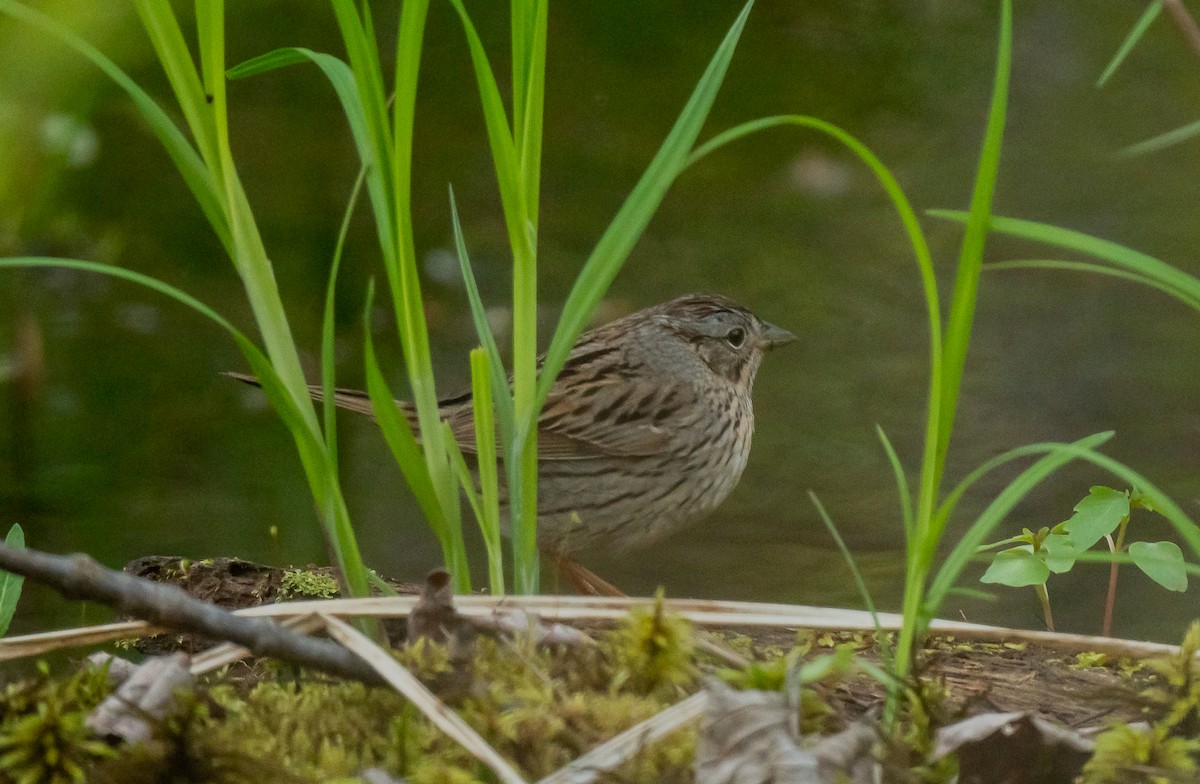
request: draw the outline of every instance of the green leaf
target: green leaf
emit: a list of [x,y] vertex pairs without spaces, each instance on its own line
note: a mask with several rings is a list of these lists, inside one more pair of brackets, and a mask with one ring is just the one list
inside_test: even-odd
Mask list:
[[1154,152],[1188,141],[1200,134],[1200,121],[1194,121],[1183,126],[1125,147],[1118,151],[1117,156],[1121,158],[1131,158]]
[[[1187,301],[1200,301],[1200,279],[1151,256],[1113,242],[1080,232],[1042,223],[992,215],[990,229],[998,233],[1019,237],[1086,254],[1156,281],[1162,288]],[[941,210],[928,210],[927,214],[942,219],[965,222],[968,216],[961,211]]]
[[1076,561],[1077,551],[1069,536],[1058,534],[1051,534],[1042,541],[1041,547],[1047,566],[1052,572],[1061,574],[1070,571]]
[[1022,546],[998,553],[985,573],[979,580],[984,583],[1000,584],[1012,587],[1023,587],[1044,584],[1048,578],[1051,571],[1044,560],[1034,553],[1031,546]]
[[[497,466],[496,434],[489,355],[486,349],[476,348],[470,353],[477,461],[480,487],[480,505],[477,509],[477,517],[486,548],[489,568],[489,585],[493,595],[502,595],[504,591],[504,573],[501,543],[499,493]],[[508,397],[501,391],[501,397]]]
[[922,609],[923,618],[933,618],[948,590],[953,587],[963,570],[976,554],[978,548],[1013,507],[1039,484],[1065,464],[1076,458],[1098,460],[1098,456],[1090,450],[1112,437],[1110,433],[1099,433],[1070,444],[1051,443],[1039,445],[1039,451],[1048,452],[1011,481],[991,502],[961,536],[945,559],[929,586]]
[[310,58],[300,50],[295,48],[281,48],[253,58],[227,70],[226,77],[230,80],[235,80],[267,72],[291,65],[307,62]]
[[994,263],[984,265],[988,271],[1024,269],[1036,269],[1086,272],[1130,281],[1153,288],[1171,297],[1200,312],[1200,300],[1185,291],[1170,285],[1157,278],[1135,271],[1106,266],[1098,263],[1051,259],[1028,259]]
[[1184,559],[1180,547],[1174,543],[1169,541],[1151,542],[1138,541],[1130,544],[1128,551],[1135,564],[1149,577],[1164,588],[1172,591],[1183,592],[1187,590],[1188,582]]
[[1144,34],[1149,27],[1160,14],[1162,9],[1162,0],[1152,0],[1122,43],[1115,54],[1098,79],[1096,85],[1097,89],[1104,86]]
[[882,427],[877,424],[876,431],[890,463],[898,492],[904,529],[906,536],[906,541],[911,541],[915,528],[915,521],[908,482],[901,462],[891,443]]
[[406,418],[402,415],[379,367],[370,331],[370,314],[374,297],[374,281],[369,284],[363,319],[365,336],[364,341],[364,359],[367,390],[377,422],[398,466],[442,546],[446,568],[452,572],[456,592],[465,593],[470,592],[469,573],[465,566],[465,556],[455,551],[455,538],[452,534],[419,443]]
[[[24,577],[0,570],[0,637],[4,636],[7,631],[15,612],[18,601],[21,594]],[[5,540],[5,545],[14,549],[24,549],[25,544],[23,530],[19,524],[14,524],[10,529]]]
[[1130,515],[1129,493],[1102,486],[1095,486],[1090,489],[1089,496],[1080,501],[1074,508],[1075,513],[1066,523],[1065,529],[1077,551],[1088,550],[1101,539],[1115,531],[1122,521]]
[[809,684],[819,682],[832,675],[839,675],[846,672],[852,665],[855,659],[854,645],[849,644],[842,644],[837,647],[833,654],[818,656],[800,666],[797,675],[797,680],[802,684]]
[[871,615],[880,640],[884,640],[883,632],[867,583],[852,554],[829,514],[815,492],[809,489],[808,494],[817,511],[819,516],[833,539],[849,569],[865,606]]

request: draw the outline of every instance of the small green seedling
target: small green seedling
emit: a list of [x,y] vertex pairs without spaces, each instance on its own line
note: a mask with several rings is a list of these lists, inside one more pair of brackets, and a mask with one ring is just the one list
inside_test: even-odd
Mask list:
[[[0,570],[0,638],[6,633],[14,615],[22,589],[24,577]],[[5,539],[5,545],[15,549],[24,549],[24,537],[23,530],[19,524],[14,524],[10,529]]]
[[1053,527],[1044,527],[1035,532],[1026,528],[1018,535],[981,547],[980,552],[1012,545],[997,552],[980,581],[1014,587],[1033,586],[1042,606],[1047,628],[1054,629],[1047,584],[1050,575],[1069,572],[1083,553],[1105,539],[1114,559],[1111,563],[1102,634],[1111,635],[1119,560],[1130,560],[1150,578],[1168,590],[1183,592],[1188,586],[1186,567],[1180,546],[1168,541],[1151,542],[1135,541],[1126,545],[1126,534],[1133,510],[1158,511],[1150,500],[1136,489],[1120,491],[1104,486],[1093,486],[1086,497],[1075,506],[1073,517]]

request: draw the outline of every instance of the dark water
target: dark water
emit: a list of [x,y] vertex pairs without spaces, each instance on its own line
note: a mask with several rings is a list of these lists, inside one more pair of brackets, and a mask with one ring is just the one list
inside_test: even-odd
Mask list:
[[[743,484],[710,521],[633,559],[596,558],[589,564],[633,594],[665,585],[669,594],[860,606],[851,581],[806,496],[816,490],[862,561],[878,605],[898,608],[903,570],[895,488],[873,427],[884,426],[915,478],[924,418],[927,332],[914,263],[897,220],[869,173],[822,137],[781,129],[741,142],[687,173],[673,189],[613,287],[604,312],[612,316],[694,290],[726,293],[803,338],[765,363],[755,392],[759,430]],[[32,545],[55,551],[87,550],[112,566],[143,554],[234,555],[256,560],[301,563],[324,559],[310,498],[288,436],[254,393],[217,375],[244,363],[224,333],[152,292],[82,274],[4,272],[0,278],[0,357],[16,355],[20,323],[34,322],[44,341],[45,380],[28,401],[13,382],[0,384],[0,528],[19,519]],[[1136,467],[1200,519],[1200,316],[1155,292],[1107,279],[1066,274],[1006,272],[985,275],[947,480],[1016,445],[1116,430],[1107,452]],[[1109,87],[1091,86],[1139,11],[1136,3],[1018,3],[1010,115],[996,211],[1076,228],[1138,248],[1198,275],[1200,143],[1190,143],[1134,161],[1118,160],[1116,149],[1196,119],[1200,66],[1163,18]],[[798,111],[834,121],[868,143],[891,167],[919,209],[966,205],[990,87],[997,12],[992,3],[763,2],[754,11],[705,136],[753,116]],[[236,277],[167,159],[122,94],[54,42],[6,22],[0,27],[1,239],[6,254],[52,254],[105,260],[154,275],[192,292],[249,330],[252,322]],[[736,10],[733,4],[664,2],[649,4],[554,3],[551,18],[540,260],[546,331],[583,260],[662,139]],[[331,91],[314,69],[295,68],[231,85],[235,149],[310,373],[316,378],[320,311],[328,260],[357,164]],[[441,391],[464,385],[473,333],[453,267],[446,185],[453,183],[487,301],[501,308],[508,296],[506,240],[463,37],[446,3],[433,4],[419,111],[415,220]],[[371,565],[410,578],[437,562],[436,547],[371,424],[344,419],[346,493]],[[240,6],[230,7],[230,63],[285,44],[341,52],[328,11],[319,4]],[[361,305],[368,276],[380,275],[373,228],[364,214],[354,223],[339,298],[339,381],[361,381]],[[1116,627],[1126,635],[1176,640],[1198,603],[1124,571]],[[165,99],[168,93],[132,13],[83,4],[66,18]],[[1027,499],[1004,526],[1004,535],[1064,520],[1090,485],[1110,480],[1091,468],[1070,468]],[[1106,569],[1092,565],[1050,583],[1060,628],[1097,631]],[[1003,590],[993,603],[953,601],[943,614],[983,622],[1038,625],[1032,591]],[[96,149],[67,166],[44,139],[62,115],[76,117]],[[924,218],[948,294],[959,229]],[[505,12],[476,3],[487,45],[496,57],[505,53]],[[385,308],[374,330],[398,386],[402,374]],[[1045,250],[995,238],[988,247],[991,260],[1045,256]],[[32,590],[18,626],[44,628],[48,596]],[[986,482],[962,504],[961,527],[1011,474]],[[1167,538],[1166,523],[1135,519],[1134,538]],[[71,605],[54,623],[99,618],[102,611]]]

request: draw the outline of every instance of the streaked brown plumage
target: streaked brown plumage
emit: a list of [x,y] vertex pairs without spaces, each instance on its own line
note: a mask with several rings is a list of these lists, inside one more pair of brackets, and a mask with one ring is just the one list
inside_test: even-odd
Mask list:
[[[561,557],[589,549],[624,550],[642,547],[702,519],[725,499],[737,483],[747,462],[754,425],[750,391],[764,351],[796,339],[791,333],[767,323],[723,296],[689,295],[632,314],[585,333],[579,338],[554,386],[538,421],[538,540],[540,549]],[[440,401],[441,412],[466,454],[475,450],[470,392]],[[338,389],[335,399],[338,406],[371,415],[371,404],[365,393]],[[411,404],[399,402],[400,407],[414,420]],[[315,398],[321,395],[320,387],[310,388]]]

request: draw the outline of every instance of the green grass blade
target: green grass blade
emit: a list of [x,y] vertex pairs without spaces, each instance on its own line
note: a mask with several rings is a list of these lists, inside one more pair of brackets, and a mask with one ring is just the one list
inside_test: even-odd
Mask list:
[[[215,166],[219,156],[217,134],[209,102],[214,96],[208,95],[194,63],[175,14],[167,0],[137,0],[135,6],[175,95],[186,122],[194,137],[200,153],[214,179],[218,179],[218,171]],[[213,13],[220,15],[220,9],[214,9],[211,3],[197,2],[196,7],[199,37],[203,46],[206,40],[212,40],[214,31],[204,29],[206,18]],[[217,29],[215,37],[223,41],[221,31]]]
[[[0,638],[6,634],[16,611],[17,605],[22,591],[23,581],[23,576],[0,570]],[[9,548],[21,550],[26,546],[22,527],[18,524],[13,524],[7,533],[4,544]]]
[[[420,431],[432,435],[422,443],[426,467],[441,508],[446,533],[451,536],[461,535],[460,503],[457,479],[444,440],[434,436],[441,430],[424,306],[413,238],[411,200],[413,131],[420,61],[428,4],[427,0],[411,0],[402,4],[396,47],[395,86],[390,143],[388,156],[394,231],[394,251],[385,256],[385,266]],[[352,55],[351,62],[357,74],[362,68],[377,69],[377,64],[359,64]],[[377,115],[386,116],[386,106],[380,111],[368,106],[368,120]],[[381,100],[383,95],[372,86],[372,101]],[[455,580],[460,581],[467,575],[455,573]],[[387,137],[386,124],[380,134]]]
[[[508,382],[504,374],[503,361],[482,301],[469,259],[452,185],[449,189],[449,195],[455,246],[477,336],[488,355],[492,390],[508,390]],[[500,394],[495,397],[496,411],[502,437],[511,442],[515,432],[515,415],[510,394]]]
[[[523,427],[505,446],[505,465],[509,475],[511,530],[513,553],[514,590],[518,593],[537,592],[539,580],[539,562],[536,548],[536,440],[529,435],[539,406],[535,403],[537,338],[536,333],[536,216],[532,215],[523,184],[520,158],[496,79],[480,38],[461,0],[451,0],[466,35],[484,115],[486,131],[499,186],[502,207],[513,257],[513,348],[512,393],[515,416]],[[526,63],[514,63],[514,69],[520,71],[530,66]],[[520,100],[524,102],[526,86],[522,84]],[[513,35],[521,39],[526,34],[518,29]]]
[[236,80],[257,75],[293,65],[311,61],[311,57],[305,55],[305,50],[294,47],[285,47],[268,52],[250,59],[226,70],[226,78],[230,80]]
[[361,167],[346,206],[335,245],[327,285],[323,312],[321,352],[322,384],[322,410],[326,450],[336,471],[337,465],[336,407],[334,399],[334,391],[336,386],[335,335],[335,317],[336,285],[346,239],[353,214],[358,202],[366,174],[366,167]]
[[998,173],[1006,114],[1011,62],[1012,36],[1012,10],[1010,0],[1005,0],[1002,6],[999,40],[993,88],[987,123],[951,299],[945,335],[943,378],[941,388],[940,418],[936,430],[938,447],[931,488],[924,488],[922,502],[930,511],[938,488],[953,428],[962,376],[964,371],[974,315],[985,244]]
[[1174,288],[1161,281],[1138,272],[1092,263],[1067,260],[1037,259],[992,263],[985,265],[985,270],[998,270],[1037,269],[1091,273],[1130,281],[1153,288],[1200,312],[1200,300]]
[[525,222],[529,213],[526,207],[517,150],[511,128],[497,82],[481,40],[461,0],[449,0],[459,15],[467,39],[483,111],[488,140],[499,185],[503,210],[514,255],[531,254],[534,246],[532,234]]
[[[927,405],[927,429],[922,464],[922,507],[919,512],[928,518],[932,512],[933,469],[937,462],[937,439],[931,435],[941,419],[941,390],[943,386],[943,343],[939,297],[936,274],[926,239],[910,202],[893,174],[872,151],[854,137],[838,127],[821,119],[803,115],[780,115],[747,122],[723,132],[697,148],[688,158],[687,165],[693,164],[724,145],[766,129],[788,125],[811,129],[831,137],[847,148],[871,170],[890,199],[907,235],[915,256],[925,301],[930,339],[930,384]],[[911,526],[906,523],[906,531],[916,528],[915,517]]]
[[[1046,442],[1027,445],[1009,450],[986,461],[963,478],[942,501],[937,510],[933,530],[940,536],[947,522],[964,494],[981,479],[992,471],[1015,460],[1036,454],[1042,454],[1062,449],[1063,445],[1057,442]],[[1112,438],[1113,432],[1109,431],[1086,437],[1078,442],[1081,446],[1093,449],[1100,446]]]
[[[402,414],[384,378],[377,361],[370,330],[370,318],[374,297],[373,282],[369,287],[363,318],[364,332],[364,363],[367,389],[378,425],[396,462],[441,545],[447,568],[455,561],[450,528],[440,498],[436,490],[420,445],[406,419]],[[454,573],[456,592],[470,591],[469,572],[462,570]],[[440,426],[432,432],[440,433]]]
[[[536,234],[539,209],[547,38],[548,0],[528,0],[513,3],[513,46],[514,134],[516,142],[521,176],[521,186],[528,217]],[[519,37],[516,33],[518,25],[526,31]],[[521,68],[516,67],[517,63],[523,63]]]
[[232,241],[227,217],[218,194],[216,182],[191,144],[163,109],[135,82],[106,56],[61,24],[37,11],[10,0],[0,0],[0,11],[52,35],[90,61],[128,95],[177,168],[227,252],[232,253]]
[[[372,151],[370,158],[387,190],[381,196],[385,207],[394,208],[396,199],[390,175],[392,171],[391,148],[388,126],[387,101],[378,49],[370,20],[369,7],[363,4],[361,18],[355,0],[332,0],[332,5],[354,77],[355,88],[359,95],[359,104],[362,108],[364,125],[369,140],[367,145]],[[394,253],[397,242],[396,228],[393,224],[394,216],[390,214],[383,225],[391,229],[382,248],[386,259],[388,254]],[[405,5],[404,11],[419,11],[428,4],[418,2]],[[418,37],[417,57],[420,50]],[[409,5],[418,6],[410,9]]]
[[[1076,555],[1076,562],[1111,564],[1115,563],[1136,565],[1135,560],[1127,553],[1115,553],[1107,549],[1082,552]],[[1200,576],[1200,565],[1186,561],[1181,565],[1186,572],[1192,575]]]
[[1162,5],[1161,0],[1152,0],[1136,22],[1120,46],[1112,59],[1100,75],[1096,83],[1097,88],[1103,87],[1109,80],[1162,11]]
[[[885,164],[862,142],[836,125],[814,117],[803,115],[779,115],[746,122],[719,134],[696,148],[687,158],[684,166],[689,167],[723,146],[761,131],[782,126],[795,126],[810,129],[831,137],[845,147],[870,169],[891,201],[905,231],[914,253],[926,303],[927,319],[930,329],[931,360],[935,377],[940,378],[942,347],[941,316],[936,275],[930,251],[916,213],[898,181]],[[936,405],[936,398],[930,402]]]
[[331,55],[302,48],[286,48],[273,51],[252,59],[229,70],[227,78],[238,79],[295,63],[310,62],[318,67],[334,89],[340,103],[366,175],[366,181],[381,247],[386,260],[394,251],[393,209],[389,206],[390,191],[379,160],[380,150],[373,142],[372,130],[369,126],[358,83],[354,73],[346,63]]
[[862,599],[872,618],[879,640],[883,643],[882,628],[868,587],[855,559],[817,495],[810,489],[808,495],[851,572],[854,581]]
[[473,398],[475,434],[480,487],[481,507],[478,511],[478,520],[485,543],[489,567],[489,581],[491,592],[497,596],[504,593],[504,570],[500,530],[499,488],[497,467],[496,428],[494,414],[489,353],[485,350],[478,348],[471,351],[472,390]]
[[[449,422],[442,420],[439,432],[443,441],[450,469],[456,478],[455,493],[449,503],[442,499],[443,509],[449,509],[448,520],[453,521],[446,529],[448,546],[448,552],[446,556],[446,567],[456,579],[456,590],[469,593],[471,584],[461,521],[461,503],[458,488],[462,483],[460,471],[468,468]],[[471,485],[468,469],[467,480],[467,497],[480,512],[478,496]]]
[[[1194,299],[1200,299],[1200,279],[1175,268],[1161,260],[1113,242],[1101,239],[1081,232],[1037,222],[998,216],[992,216],[990,230],[1003,234],[1039,242],[1089,255],[1157,281],[1167,287]],[[963,212],[944,210],[931,210],[927,213],[933,217],[962,222]]]
[[643,175],[599,240],[580,273],[564,305],[564,312],[551,341],[538,382],[538,408],[546,398],[573,345],[586,326],[598,304],[675,179],[687,164],[689,154],[715,99],[753,4],[753,0],[745,5],[713,57],[671,130]]
[[[974,555],[990,536],[995,528],[1013,508],[1039,484],[1065,464],[1076,459],[1085,459],[1100,465],[1099,459],[1109,460],[1083,445],[1105,434],[1100,434],[1069,444],[1048,445],[1051,450],[1020,474],[1001,491],[977,518],[958,541],[937,572],[931,583],[920,615],[922,626],[935,615],[945,597]],[[1153,500],[1157,501],[1162,496],[1155,487]],[[1200,533],[1196,533],[1197,545],[1200,545]]]
[[903,524],[907,542],[911,542],[915,529],[915,520],[907,478],[902,464],[884,430],[877,423],[876,431],[887,456],[892,469],[897,488],[902,515]]
[[1117,152],[1117,157],[1126,159],[1148,154],[1191,140],[1200,134],[1200,121],[1196,121],[1137,143],[1124,147]]

